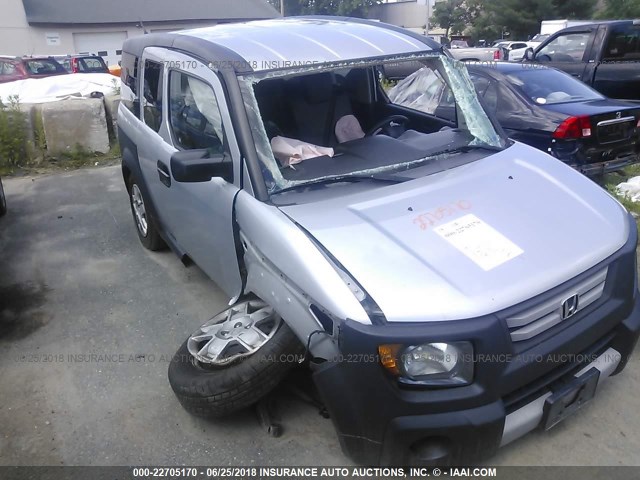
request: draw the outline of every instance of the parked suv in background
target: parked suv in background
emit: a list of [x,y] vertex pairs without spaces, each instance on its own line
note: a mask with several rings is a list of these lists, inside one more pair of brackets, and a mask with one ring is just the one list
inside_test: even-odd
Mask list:
[[52,57],[20,57],[0,56],[0,83],[4,83],[17,80],[22,80],[30,78],[42,78],[57,75],[67,74],[68,72]]
[[529,48],[525,53],[525,60],[532,63],[538,63],[565,71],[610,98],[640,100],[640,20],[619,20],[593,23],[566,28],[552,35],[534,50]]
[[70,73],[110,73],[109,69],[102,57],[95,55],[69,55],[65,56],[56,56],[55,59]]
[[[218,418],[256,402],[276,386],[296,360],[305,360],[335,426],[344,452],[365,464],[442,464],[475,462],[537,427],[549,429],[587,403],[606,378],[623,370],[639,336],[640,316],[636,277],[637,230],[634,219],[606,192],[579,173],[537,149],[510,140],[477,98],[465,65],[450,58],[437,42],[403,29],[371,21],[328,17],[288,18],[141,36],[125,41],[122,59],[122,94],[118,120],[123,172],[138,238],[147,249],[157,250],[167,245],[187,264],[194,261],[231,299],[229,308],[193,330],[169,365],[169,381],[182,406],[195,415]],[[449,121],[434,114],[435,105],[422,99],[435,80],[449,87],[456,115]],[[422,64],[400,91],[388,94],[383,65],[405,61]]]

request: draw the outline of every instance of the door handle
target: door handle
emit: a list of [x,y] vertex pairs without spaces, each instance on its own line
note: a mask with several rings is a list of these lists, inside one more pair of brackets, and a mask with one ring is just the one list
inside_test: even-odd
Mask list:
[[157,169],[160,182],[166,186],[169,187],[171,186],[171,176],[168,168],[163,162],[159,161],[157,163]]

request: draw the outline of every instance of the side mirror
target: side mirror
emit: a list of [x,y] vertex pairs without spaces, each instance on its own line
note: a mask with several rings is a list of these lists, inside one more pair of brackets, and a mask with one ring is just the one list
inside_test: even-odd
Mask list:
[[179,151],[173,154],[170,162],[172,175],[177,182],[189,183],[200,182],[207,182],[216,177],[220,177],[229,182],[233,181],[233,166],[231,158],[225,154],[211,154],[210,149],[199,149],[197,150],[191,150]]
[[524,53],[524,59],[528,61],[533,61],[534,59],[534,51],[532,47],[530,47],[526,49]]

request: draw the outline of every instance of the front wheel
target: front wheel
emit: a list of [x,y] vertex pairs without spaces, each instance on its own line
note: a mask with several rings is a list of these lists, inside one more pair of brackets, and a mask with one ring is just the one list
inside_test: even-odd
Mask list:
[[184,342],[170,363],[168,374],[170,384],[182,406],[190,413],[196,416],[208,418],[220,417],[247,407],[255,403],[275,388],[297,362],[303,351],[302,345],[280,316],[270,306],[258,299],[250,299],[239,303],[222,312],[201,327]]

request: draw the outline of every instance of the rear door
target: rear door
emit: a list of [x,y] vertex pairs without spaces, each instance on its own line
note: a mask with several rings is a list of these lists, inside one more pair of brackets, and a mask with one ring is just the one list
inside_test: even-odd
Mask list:
[[602,26],[602,33],[603,41],[599,44],[604,45],[599,57],[594,60],[595,71],[593,75],[593,87],[605,95],[614,98],[640,100],[640,24],[636,25],[631,22],[627,24],[615,25],[610,27]]
[[579,79],[583,80],[585,70],[590,54],[597,28],[586,28],[583,30],[566,32],[557,34],[539,48],[535,53],[535,61],[548,66],[562,70]]

